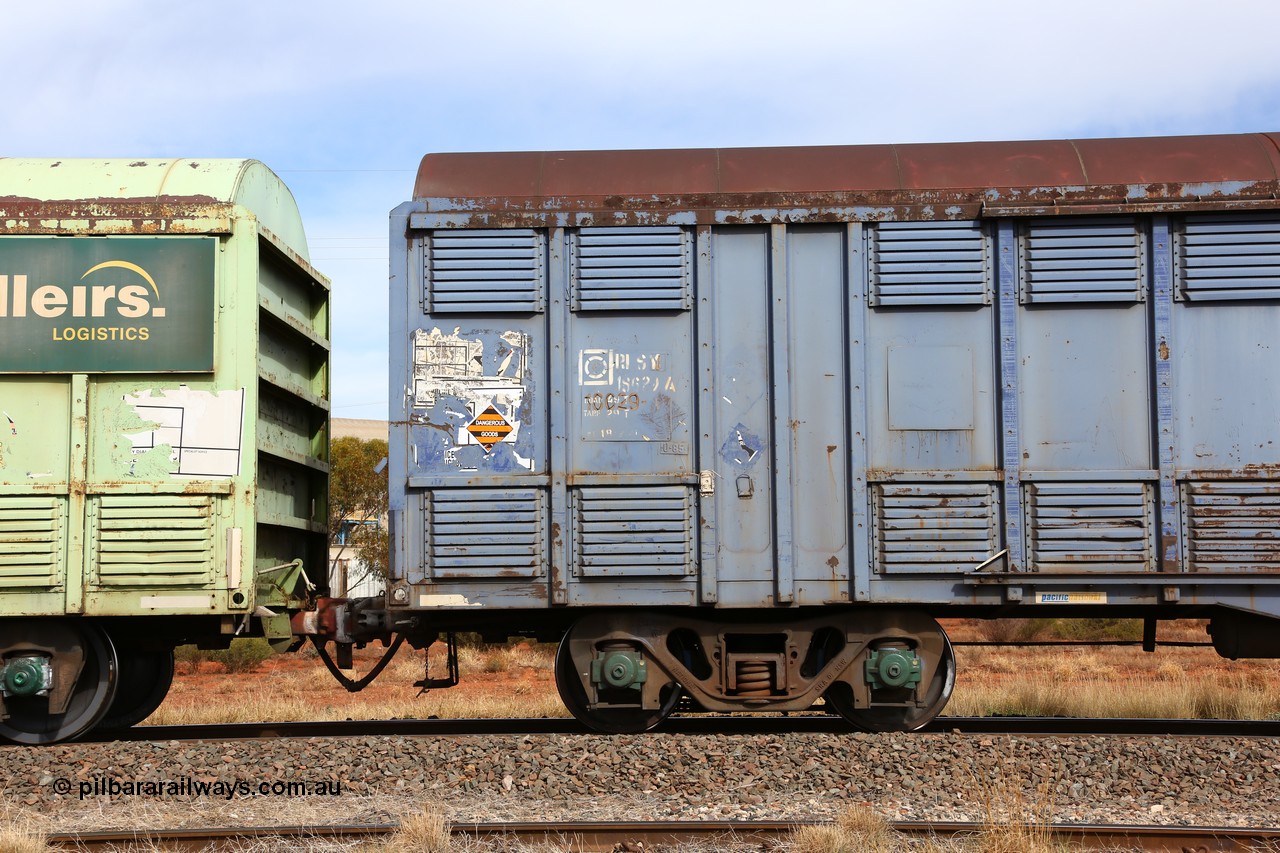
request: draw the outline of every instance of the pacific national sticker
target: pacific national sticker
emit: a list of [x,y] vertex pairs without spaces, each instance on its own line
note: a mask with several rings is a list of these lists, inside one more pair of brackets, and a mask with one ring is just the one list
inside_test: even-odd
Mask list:
[[1107,604],[1107,593],[1100,591],[1077,591],[1075,592],[1036,592],[1035,597],[1035,603],[1042,604]]

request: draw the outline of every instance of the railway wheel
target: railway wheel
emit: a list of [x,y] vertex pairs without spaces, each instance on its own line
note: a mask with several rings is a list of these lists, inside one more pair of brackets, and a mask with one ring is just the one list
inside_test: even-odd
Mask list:
[[936,637],[926,638],[927,644],[935,647],[937,662],[928,684],[913,688],[893,683],[910,678],[905,673],[914,654],[895,644],[875,649],[869,665],[863,668],[869,680],[875,679],[878,686],[872,690],[873,701],[899,701],[909,698],[914,691],[922,698],[919,705],[887,705],[855,709],[849,685],[838,683],[824,694],[827,704],[846,720],[859,729],[872,732],[914,731],[928,724],[942,711],[950,697],[955,681],[956,667],[953,649],[945,633],[939,627]]
[[[622,644],[616,649],[607,648],[600,652],[590,652],[594,645],[589,642],[585,643],[574,636],[574,631],[570,630],[562,639],[557,650],[555,664],[555,680],[562,702],[575,718],[594,731],[614,734],[637,733],[648,731],[656,727],[674,711],[684,692],[675,681],[667,683],[660,690],[660,707],[655,709],[598,707],[592,708],[585,689],[583,679],[591,680],[593,662],[624,678],[630,677],[622,674],[629,665],[627,660],[635,658],[622,648]],[[576,643],[580,659],[575,661],[573,649]],[[584,649],[595,656],[583,660]],[[661,674],[649,668],[655,678]]]
[[109,731],[130,728],[148,717],[162,704],[172,683],[175,669],[174,649],[145,649],[116,644],[119,668],[118,685],[113,699],[106,713],[95,727],[100,730]]
[[89,730],[107,713],[117,689],[117,660],[110,638],[91,623],[68,620],[21,620],[0,620],[0,690],[3,694],[4,719],[0,721],[0,737],[21,744],[36,745],[53,743],[73,738]]

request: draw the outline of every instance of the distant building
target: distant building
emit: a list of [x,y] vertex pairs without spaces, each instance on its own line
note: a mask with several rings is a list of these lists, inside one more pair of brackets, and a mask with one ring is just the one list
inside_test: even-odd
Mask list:
[[[335,535],[329,551],[329,588],[333,596],[357,598],[377,596],[383,594],[385,587],[383,579],[369,573],[350,549],[343,549],[357,522],[348,522]],[[331,438],[353,437],[365,440],[380,439],[387,442],[389,436],[389,425],[387,421],[358,419],[332,418],[331,423]]]
[[363,419],[331,418],[331,433],[333,438],[353,437],[365,440],[380,439],[386,442],[389,438],[389,421]]

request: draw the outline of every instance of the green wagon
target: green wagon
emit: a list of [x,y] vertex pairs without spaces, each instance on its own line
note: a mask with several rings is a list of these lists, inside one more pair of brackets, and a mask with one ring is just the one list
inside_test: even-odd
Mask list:
[[174,647],[181,643],[226,644],[234,636],[264,635],[282,645],[290,641],[289,617],[324,583],[327,511],[330,317],[328,281],[309,265],[303,228],[293,196],[273,172],[252,160],[0,160],[0,736],[24,744],[68,739],[97,726],[122,727],[141,720],[160,704],[172,676]]

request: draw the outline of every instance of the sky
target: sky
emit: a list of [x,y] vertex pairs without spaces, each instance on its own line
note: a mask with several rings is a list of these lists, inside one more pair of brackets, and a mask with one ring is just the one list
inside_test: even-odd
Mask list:
[[387,418],[387,215],[410,196],[418,161],[428,152],[895,143],[1280,131],[1280,4],[1273,0],[1073,0],[866,2],[859,0],[688,0],[442,3],[235,0],[206,4],[151,0],[68,0],[54,4],[0,4],[0,34],[7,80],[0,85],[0,157],[252,157],[281,175],[299,202],[313,262],[333,283],[333,416]]

